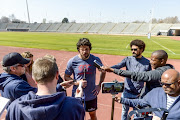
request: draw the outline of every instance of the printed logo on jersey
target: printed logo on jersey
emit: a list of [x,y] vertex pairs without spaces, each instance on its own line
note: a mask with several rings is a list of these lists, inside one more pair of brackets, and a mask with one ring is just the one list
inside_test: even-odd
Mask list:
[[87,74],[92,74],[92,72],[90,71],[92,71],[90,67],[92,65],[88,64],[84,64],[86,65],[79,65],[78,70],[79,68],[79,74],[84,74],[84,68],[86,73]]

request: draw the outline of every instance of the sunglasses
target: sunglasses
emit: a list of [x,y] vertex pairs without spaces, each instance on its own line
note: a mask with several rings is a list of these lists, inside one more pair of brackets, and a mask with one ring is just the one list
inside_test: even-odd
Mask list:
[[137,51],[137,49],[131,49],[131,51]]
[[179,81],[176,81],[172,83],[166,83],[160,82],[161,86],[165,85],[166,86],[170,86],[175,83]]
[[14,65],[14,67],[24,67],[24,64],[16,64],[18,65]]

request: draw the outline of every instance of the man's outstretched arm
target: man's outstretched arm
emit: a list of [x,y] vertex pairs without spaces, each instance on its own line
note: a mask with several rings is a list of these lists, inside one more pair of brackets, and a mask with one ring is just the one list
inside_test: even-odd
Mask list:
[[104,66],[100,69],[102,69],[108,72],[112,72],[116,74],[124,77],[128,77],[135,81],[143,81],[145,82],[154,80],[155,81],[160,80],[161,76],[161,73],[164,71],[160,70],[154,70],[142,72],[133,72],[125,70],[118,69],[114,69],[109,67]]

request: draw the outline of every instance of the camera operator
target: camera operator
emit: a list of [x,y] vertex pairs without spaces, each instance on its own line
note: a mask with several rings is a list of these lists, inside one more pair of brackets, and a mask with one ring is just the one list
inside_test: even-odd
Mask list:
[[[173,69],[169,69],[163,73],[161,77],[161,83],[162,87],[155,88],[146,94],[143,99],[130,99],[117,97],[116,96],[115,101],[120,103],[125,104],[132,107],[139,106],[143,107],[151,105],[150,106],[153,108],[164,108],[168,110],[169,112],[168,116],[167,116],[166,120],[179,120],[180,118],[180,108],[179,110],[180,102],[180,73],[177,71]],[[161,111],[155,111],[153,112],[155,116],[161,118],[163,114],[163,112]]]

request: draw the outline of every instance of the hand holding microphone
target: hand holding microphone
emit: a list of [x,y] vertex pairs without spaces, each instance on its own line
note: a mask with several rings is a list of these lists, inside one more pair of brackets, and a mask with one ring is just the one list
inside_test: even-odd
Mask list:
[[86,68],[83,69],[84,74],[83,79],[79,80],[77,83],[79,84],[77,90],[76,88],[76,93],[75,97],[83,97],[83,87],[84,89],[87,85],[86,76]]
[[79,83],[78,89],[77,87],[76,92],[75,98],[76,97],[81,97],[82,99],[83,95],[83,91],[82,87],[83,85],[81,84],[83,84],[81,80]]

